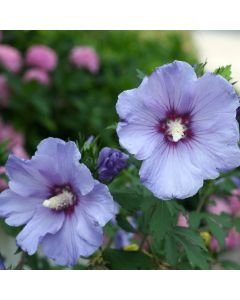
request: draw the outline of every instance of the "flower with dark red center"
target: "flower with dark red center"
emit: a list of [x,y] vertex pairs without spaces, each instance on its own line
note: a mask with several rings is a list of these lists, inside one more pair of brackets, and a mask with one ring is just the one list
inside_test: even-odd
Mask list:
[[194,69],[185,62],[176,61],[158,68],[149,76],[144,79],[138,88],[120,93],[116,107],[120,120],[117,130],[121,146],[125,148],[138,159],[143,161],[140,171],[141,182],[158,197],[165,200],[174,198],[183,199],[193,195],[202,187],[204,179],[213,179],[218,177],[220,172],[228,171],[240,165],[240,153],[238,145],[239,137],[239,131],[236,119],[236,110],[239,105],[238,98],[231,84],[222,77],[209,72],[197,79]]
[[6,165],[6,171],[9,178],[9,188],[0,194],[0,216],[5,218],[6,223],[12,226],[18,226],[26,224],[17,237],[17,244],[30,255],[34,254],[41,244],[44,254],[50,258],[54,259],[57,264],[64,265],[72,265],[76,264],[79,256],[89,256],[99,248],[103,241],[103,233],[102,228],[109,220],[113,218],[116,212],[115,205],[111,195],[107,187],[99,182],[94,180],[88,168],[83,164],[79,163],[80,154],[75,143],[71,142],[66,143],[62,140],[54,138],[48,138],[39,144],[37,151],[31,160],[24,160],[12,155],[9,158]]

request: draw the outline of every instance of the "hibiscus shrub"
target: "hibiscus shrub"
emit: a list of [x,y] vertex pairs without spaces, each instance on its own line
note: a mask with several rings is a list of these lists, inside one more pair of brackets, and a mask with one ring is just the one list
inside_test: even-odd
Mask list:
[[[65,268],[84,269],[156,269],[209,269],[216,268],[239,269],[240,264],[232,260],[230,252],[240,248],[240,160],[238,115],[239,101],[231,75],[231,66],[224,66],[210,72],[205,71],[206,63],[198,64],[185,48],[183,41],[177,33],[125,32],[79,32],[79,36],[74,32],[29,32],[24,33],[7,32],[3,41],[14,46],[19,50],[0,45],[0,63],[2,70],[2,117],[0,124],[0,158],[1,162],[0,229],[5,234],[0,234],[0,269],[61,269]],[[18,261],[14,265],[8,262],[1,246],[3,236],[16,240]],[[24,151],[24,135],[28,151],[36,153],[31,157]],[[27,51],[23,62],[20,53]],[[178,58],[189,62],[172,61]],[[47,46],[38,44],[44,40]],[[21,131],[13,129],[12,124]]]

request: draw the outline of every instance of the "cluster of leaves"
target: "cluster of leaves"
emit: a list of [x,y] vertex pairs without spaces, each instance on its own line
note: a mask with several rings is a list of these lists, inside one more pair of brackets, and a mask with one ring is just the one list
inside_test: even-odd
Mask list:
[[[122,216],[117,219],[118,225],[127,231],[135,231],[127,222],[126,218],[123,220],[125,213],[141,212],[138,219],[139,232],[143,238],[140,244],[140,250],[127,255],[124,251],[115,250],[111,250],[110,257],[107,254],[107,258],[112,264],[113,252],[117,252],[118,258],[122,253],[122,257],[119,261],[118,268],[124,268],[127,264],[129,268],[144,269],[169,269],[173,268],[186,269],[196,268],[205,269],[209,268],[209,263],[211,259],[199,231],[195,228],[186,228],[177,226],[177,220],[180,212],[185,213],[184,207],[179,204],[175,201],[162,201],[149,194],[146,190],[131,192],[127,188],[125,191],[117,192],[112,192],[115,199],[126,212],[121,212]],[[124,267],[120,261],[125,260]],[[146,242],[146,250],[143,249]],[[115,259],[114,266],[116,266]],[[135,259],[132,258],[136,255]]]

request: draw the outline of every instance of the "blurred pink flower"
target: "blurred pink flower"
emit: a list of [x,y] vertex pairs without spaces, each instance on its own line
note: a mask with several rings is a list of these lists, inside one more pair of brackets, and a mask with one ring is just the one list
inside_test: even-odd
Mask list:
[[[237,229],[233,228],[231,229],[230,229],[225,239],[225,248],[229,250],[234,248],[240,246],[240,233],[235,230]],[[209,248],[210,246],[211,251],[215,252],[219,250],[219,244],[218,240],[214,237],[212,237]]]
[[95,73],[99,70],[100,62],[99,58],[96,52],[93,48],[89,47],[83,47],[79,46],[73,48],[70,53],[70,62],[78,68],[85,68],[90,71],[90,72]]
[[36,67],[42,69],[46,71],[50,71],[54,70],[57,64],[57,56],[54,50],[46,46],[42,45],[36,45],[31,47],[27,50],[26,57],[26,64],[29,66]]
[[212,204],[207,206],[207,211],[213,214],[220,215],[221,213],[225,213],[230,214],[232,213],[229,203],[228,204],[225,200],[213,195],[210,199],[210,200],[215,203]]
[[[7,181],[5,179],[0,177],[0,191],[2,191],[8,187]],[[5,168],[1,166],[0,167],[0,175],[6,174],[5,173]]]
[[0,64],[4,66],[5,68],[14,73],[17,73],[20,69],[22,64],[22,60],[20,52],[15,48],[11,46],[2,44],[1,46],[0,44]]
[[26,158],[28,157],[24,149],[24,138],[22,134],[18,132],[10,125],[4,122],[0,119],[0,142],[6,141],[7,139],[8,143],[8,149],[14,154],[22,158]]
[[234,189],[232,192],[232,195],[240,197],[240,188],[236,188],[238,189]]
[[177,224],[177,226],[182,227],[189,227],[189,225],[187,217],[185,216],[181,213],[179,213]]
[[7,82],[7,78],[3,75],[0,75],[0,106],[4,107],[8,106],[9,98],[10,94],[10,90],[9,86]]
[[232,195],[228,197],[230,209],[231,209],[231,212],[233,216],[240,216],[240,201],[239,196]]
[[235,230],[237,229],[233,228],[228,232],[227,238],[226,236],[225,240],[225,244],[227,248],[227,249],[231,249],[236,247],[239,246],[240,246],[240,233]]
[[216,252],[218,250],[219,246],[218,240],[214,237],[213,236],[210,242],[210,246],[209,247],[211,251]]
[[32,81],[36,81],[44,85],[48,85],[50,84],[50,80],[49,76],[47,72],[41,69],[35,69],[34,68],[26,71],[23,77],[23,80],[27,82]]
[[[29,157],[28,156],[24,149],[24,138],[22,134],[18,132],[15,131],[14,128],[7,124],[1,119],[0,120],[0,142],[8,141],[8,150],[15,155],[21,158],[27,159]],[[6,188],[7,188],[7,182],[2,178],[0,178],[0,189],[1,191]],[[2,166],[0,166],[0,174],[4,174],[6,169]]]

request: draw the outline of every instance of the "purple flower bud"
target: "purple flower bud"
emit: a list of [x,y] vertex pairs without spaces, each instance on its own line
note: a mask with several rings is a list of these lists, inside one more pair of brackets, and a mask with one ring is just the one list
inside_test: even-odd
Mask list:
[[134,234],[129,232],[124,231],[123,229],[119,229],[116,233],[113,240],[113,248],[116,249],[121,249],[131,244],[131,240],[133,239]]
[[129,156],[126,154],[116,149],[111,148],[107,147],[104,147],[100,152],[97,164],[98,169],[99,179],[103,181],[108,181],[112,180],[114,176],[118,175],[120,171],[126,167]]
[[[129,246],[132,242],[133,237],[134,239],[134,233],[130,232],[128,232],[120,228],[116,231],[114,238],[113,239],[113,243],[112,247],[115,249],[122,249],[127,246]],[[127,219],[134,229],[138,228],[137,227],[136,219],[132,217],[128,217]],[[117,222],[116,219],[114,219],[110,222],[114,225],[117,226]]]
[[240,107],[238,107],[236,113],[236,118],[239,123],[240,123]]
[[1,256],[0,254],[0,270],[5,270],[5,268],[2,257]]

